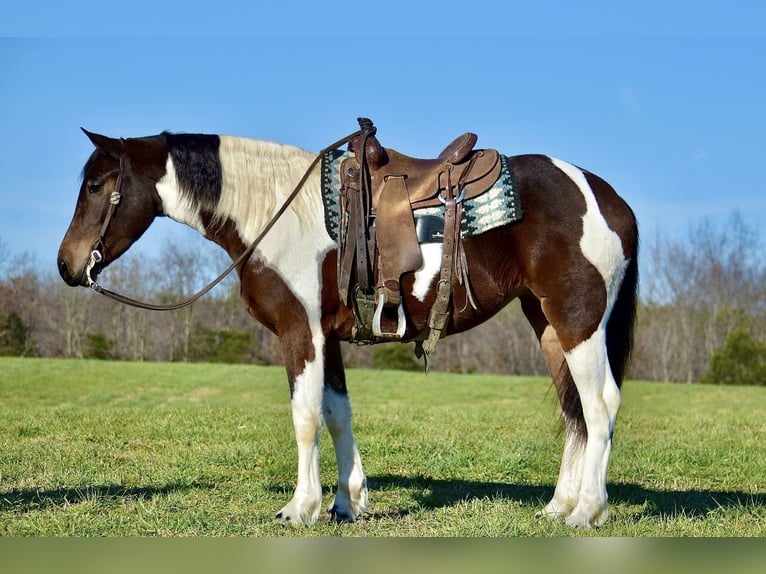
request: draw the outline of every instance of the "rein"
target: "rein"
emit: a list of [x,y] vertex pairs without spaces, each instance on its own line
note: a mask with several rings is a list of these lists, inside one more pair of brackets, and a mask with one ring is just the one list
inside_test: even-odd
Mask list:
[[94,244],[86,268],[86,277],[92,290],[118,302],[138,308],[155,311],[168,311],[181,309],[192,304],[210,291],[236,268],[247,260],[252,254],[265,236],[273,227],[299,193],[314,168],[324,155],[346,143],[353,138],[361,134],[363,130],[358,130],[326,147],[319,152],[291,193],[261,232],[237,259],[217,277],[195,294],[177,303],[165,304],[159,304],[143,302],[112,291],[101,286],[91,278],[90,273],[94,266],[103,260],[104,240],[107,229],[121,198],[121,188],[123,183],[125,166],[125,140],[121,139],[123,149],[120,158],[119,172],[114,192],[110,195],[110,204],[98,238]]

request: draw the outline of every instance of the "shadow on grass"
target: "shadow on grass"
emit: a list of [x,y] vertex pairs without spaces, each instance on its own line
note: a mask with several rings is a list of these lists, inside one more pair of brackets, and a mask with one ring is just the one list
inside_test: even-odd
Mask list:
[[5,492],[0,492],[0,512],[25,512],[72,505],[88,501],[97,501],[101,504],[113,504],[136,500],[149,500],[155,497],[196,488],[205,488],[209,486],[204,484],[173,484],[154,487],[128,487],[117,485],[107,485],[87,486],[47,490],[35,489],[16,489]]
[[750,493],[741,491],[718,491],[698,489],[686,490],[655,490],[631,483],[607,484],[611,504],[644,505],[640,515],[650,517],[662,517],[669,518],[682,517],[693,518],[702,517],[718,509],[743,509],[757,507],[766,508],[766,495]]
[[[487,498],[514,501],[520,504],[542,508],[553,495],[554,486],[523,485],[503,483],[470,481],[455,479],[437,479],[421,476],[412,477],[389,475],[367,477],[369,490],[405,489],[411,491],[414,499],[423,508],[437,508],[454,505],[467,500]],[[716,509],[745,508],[758,506],[766,507],[766,495],[732,491],[686,490],[673,491],[653,490],[636,484],[607,484],[610,504],[637,505],[643,507],[639,514],[648,517],[701,517]],[[409,514],[413,509],[401,509],[399,514]]]

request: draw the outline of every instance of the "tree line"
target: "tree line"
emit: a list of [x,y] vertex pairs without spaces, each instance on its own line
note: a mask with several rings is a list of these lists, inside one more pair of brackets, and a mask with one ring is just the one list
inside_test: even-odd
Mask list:
[[[641,291],[633,359],[629,376],[634,379],[681,382],[727,382],[766,385],[766,264],[760,231],[735,212],[723,226],[704,220],[689,227],[688,238],[675,238],[659,235],[643,239],[641,254]],[[237,278],[228,279],[203,299],[179,312],[152,312],[119,305],[86,289],[66,287],[53,269],[45,269],[22,254],[11,254],[0,238],[0,355],[147,361],[281,363],[281,353],[275,337],[246,313],[240,299]],[[433,370],[540,375],[546,374],[537,340],[515,302],[474,330],[441,341],[433,358]],[[156,257],[125,256],[105,271],[99,279],[113,289],[152,301],[169,302],[188,296],[228,264],[222,251],[201,238],[185,242],[170,241]],[[368,348],[346,345],[343,353],[349,366],[419,368],[410,346],[394,343]]]

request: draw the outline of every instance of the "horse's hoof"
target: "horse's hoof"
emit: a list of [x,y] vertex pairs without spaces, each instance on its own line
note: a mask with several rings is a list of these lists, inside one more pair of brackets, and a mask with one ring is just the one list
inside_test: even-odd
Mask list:
[[572,510],[573,506],[565,503],[560,503],[552,500],[540,511],[536,512],[535,519],[562,520],[569,515]]
[[591,524],[588,520],[583,517],[572,514],[564,520],[564,524],[569,527],[573,529],[582,530],[586,530],[591,528]]
[[339,522],[351,523],[356,522],[357,516],[351,512],[345,511],[333,506],[328,509],[328,513],[332,521]]
[[288,514],[283,511],[280,511],[275,514],[274,518],[276,521],[286,525],[297,526],[301,524],[301,522],[295,520],[292,516]]
[[319,513],[318,508],[314,511],[310,508],[301,507],[292,501],[275,514],[275,520],[286,524],[297,525],[310,525],[316,522]]
[[604,508],[594,513],[591,513],[576,509],[563,522],[569,527],[575,529],[588,529],[601,526],[607,520],[608,514],[607,508]]

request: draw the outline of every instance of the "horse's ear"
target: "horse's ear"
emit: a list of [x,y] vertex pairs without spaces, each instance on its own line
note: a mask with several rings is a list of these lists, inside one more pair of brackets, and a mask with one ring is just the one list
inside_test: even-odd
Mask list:
[[122,152],[122,145],[119,139],[115,139],[88,131],[81,127],[81,129],[90,140],[96,148],[105,154],[115,159],[119,159]]

